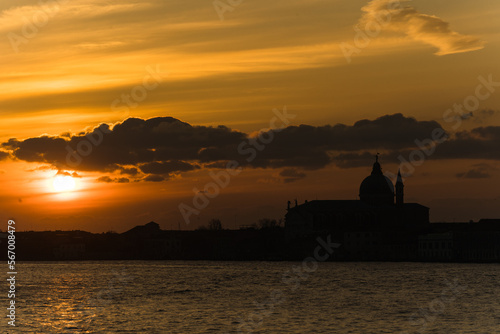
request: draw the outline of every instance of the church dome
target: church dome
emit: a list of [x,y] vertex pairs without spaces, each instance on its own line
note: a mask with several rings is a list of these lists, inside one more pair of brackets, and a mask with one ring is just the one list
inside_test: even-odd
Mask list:
[[394,204],[394,187],[390,179],[383,175],[381,167],[377,155],[376,161],[373,165],[373,169],[371,175],[365,178],[361,183],[360,188],[359,195],[361,200],[369,204],[378,205],[387,205]]

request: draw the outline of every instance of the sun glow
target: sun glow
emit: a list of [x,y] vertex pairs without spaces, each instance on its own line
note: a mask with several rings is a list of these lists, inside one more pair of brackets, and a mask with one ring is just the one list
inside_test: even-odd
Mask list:
[[75,181],[73,177],[68,175],[56,175],[54,179],[52,184],[53,188],[56,192],[68,192],[74,190],[76,185]]

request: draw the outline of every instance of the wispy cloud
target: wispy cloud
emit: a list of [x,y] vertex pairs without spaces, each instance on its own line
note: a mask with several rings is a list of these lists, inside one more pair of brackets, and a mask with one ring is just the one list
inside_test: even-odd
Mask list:
[[474,168],[472,169],[471,169],[466,172],[456,174],[457,178],[480,179],[483,178],[491,178],[491,176],[485,169],[481,168]]
[[461,34],[452,30],[449,23],[438,17],[433,15],[421,14],[418,10],[411,6],[401,5],[410,1],[408,0],[373,0],[363,7],[362,6],[363,15],[359,22],[363,27],[369,22],[384,20],[391,20],[386,24],[384,24],[384,29],[406,34],[410,38],[417,41],[420,41],[438,48],[436,55],[444,55],[472,51],[484,48],[484,42],[474,36]]

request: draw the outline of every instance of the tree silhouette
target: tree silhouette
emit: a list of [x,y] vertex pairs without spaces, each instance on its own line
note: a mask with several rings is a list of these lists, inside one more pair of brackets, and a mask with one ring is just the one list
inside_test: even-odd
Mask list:
[[261,229],[276,228],[281,226],[281,218],[278,222],[276,219],[262,218],[264,219],[260,219],[258,223]]
[[222,230],[222,224],[220,220],[221,219],[217,219],[213,218],[215,219],[210,220],[208,224],[208,228],[209,230],[213,230],[217,231]]

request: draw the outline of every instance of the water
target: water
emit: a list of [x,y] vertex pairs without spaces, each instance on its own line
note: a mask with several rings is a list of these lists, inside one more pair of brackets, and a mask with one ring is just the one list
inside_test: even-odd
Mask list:
[[[1,331],[11,333],[171,333],[319,333],[500,333],[500,297],[499,292],[500,264],[375,263],[320,263],[317,268],[313,266],[304,268],[300,262],[165,262],[115,261],[107,262],[20,263],[18,267],[16,328],[8,327],[6,318],[1,322]],[[6,294],[2,294],[1,303],[7,307]],[[294,279],[284,275],[295,271]]]

